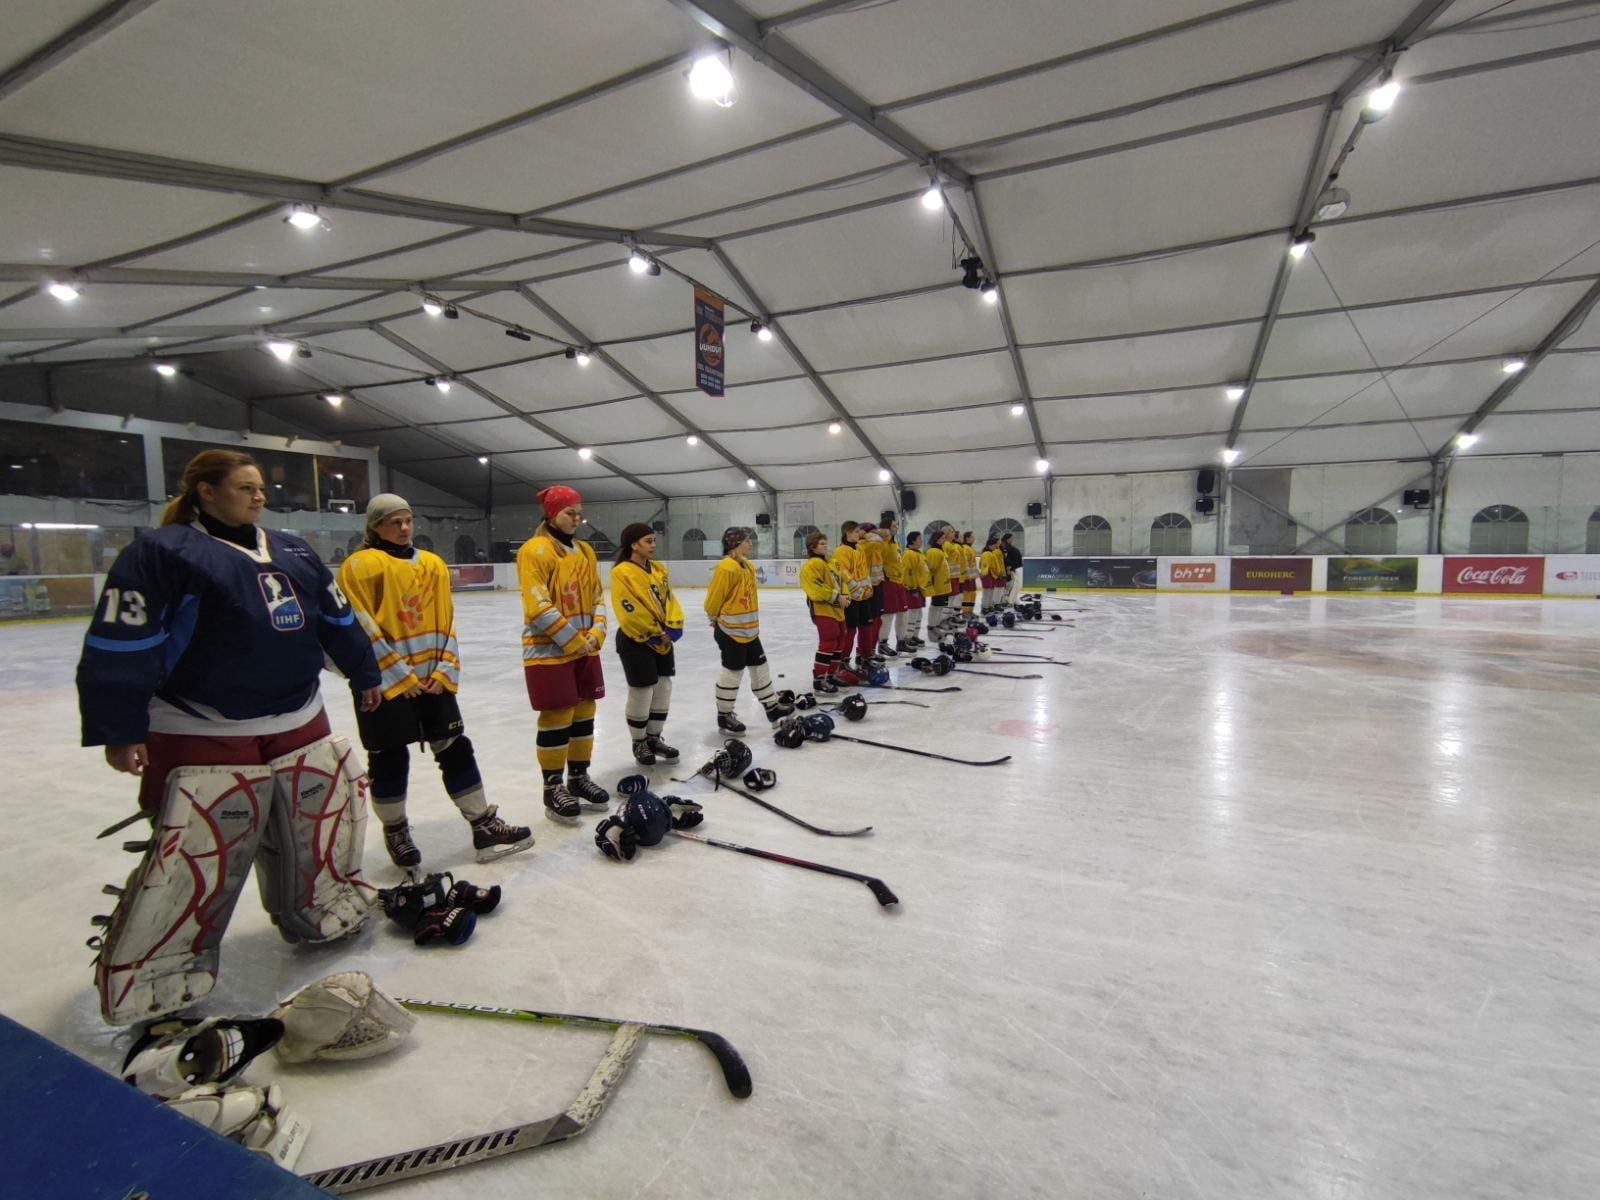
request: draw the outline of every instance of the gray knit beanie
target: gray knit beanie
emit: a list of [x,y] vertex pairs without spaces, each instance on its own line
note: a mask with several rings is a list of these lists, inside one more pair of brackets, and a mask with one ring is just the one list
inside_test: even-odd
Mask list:
[[388,517],[400,511],[411,511],[411,506],[403,497],[392,493],[380,493],[372,497],[366,509],[365,526],[368,533],[373,532],[378,524]]

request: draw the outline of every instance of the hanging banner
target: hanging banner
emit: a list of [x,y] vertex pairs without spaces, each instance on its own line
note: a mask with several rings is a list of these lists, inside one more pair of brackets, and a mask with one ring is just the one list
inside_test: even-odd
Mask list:
[[719,296],[697,285],[694,289],[695,328],[695,373],[696,385],[709,396],[720,397],[724,396],[724,300]]

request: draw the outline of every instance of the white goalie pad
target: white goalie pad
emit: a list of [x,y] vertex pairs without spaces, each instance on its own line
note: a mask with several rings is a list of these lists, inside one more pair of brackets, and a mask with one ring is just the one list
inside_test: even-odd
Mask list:
[[278,1058],[288,1062],[359,1059],[377,1056],[397,1048],[414,1026],[417,1018],[376,987],[371,978],[361,971],[341,972],[307,985],[281,1003],[272,1016],[283,1025],[284,1035],[277,1047]]
[[287,941],[327,942],[356,932],[370,915],[377,893],[361,876],[366,820],[365,782],[346,738],[326,738],[269,762],[274,793],[255,863],[263,906]]
[[227,1087],[207,1085],[190,1089],[167,1103],[169,1108],[268,1158],[285,1170],[293,1170],[304,1148],[310,1125],[286,1109],[281,1087],[277,1083],[261,1088],[235,1084]]
[[272,800],[271,770],[259,765],[180,767],[169,774],[165,794],[148,843],[127,843],[127,849],[144,849],[144,857],[128,878],[112,917],[95,919],[106,931],[90,943],[96,947],[95,979],[104,1020],[116,1026],[173,1014],[210,993],[217,974],[221,940],[260,842]]

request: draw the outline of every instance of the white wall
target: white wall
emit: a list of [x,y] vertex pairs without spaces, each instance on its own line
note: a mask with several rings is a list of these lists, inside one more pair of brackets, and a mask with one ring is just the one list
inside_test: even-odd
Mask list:
[[[1111,523],[1113,554],[1140,555],[1149,553],[1151,524],[1157,517],[1170,512],[1181,514],[1191,522],[1191,546],[1195,554],[1211,554],[1216,548],[1216,515],[1200,515],[1193,511],[1196,494],[1194,471],[1160,473],[1062,477],[1054,481],[1053,515],[1054,553],[1063,556],[1072,554],[1074,525],[1085,516],[1098,515]],[[1030,545],[1027,553],[1042,553]]]

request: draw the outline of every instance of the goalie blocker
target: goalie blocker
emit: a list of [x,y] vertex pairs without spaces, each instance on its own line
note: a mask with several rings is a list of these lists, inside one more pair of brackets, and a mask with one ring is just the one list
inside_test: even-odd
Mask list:
[[124,843],[124,848],[143,855],[122,889],[110,884],[105,891],[120,897],[113,915],[93,919],[105,931],[88,942],[96,950],[95,977],[103,1018],[114,1026],[172,1014],[210,994],[218,973],[221,941],[250,867],[255,864],[262,904],[286,941],[328,942],[357,931],[370,914],[374,892],[360,875],[366,818],[365,781],[358,775],[346,739],[325,738],[261,765],[178,767],[170,772],[149,840]]

